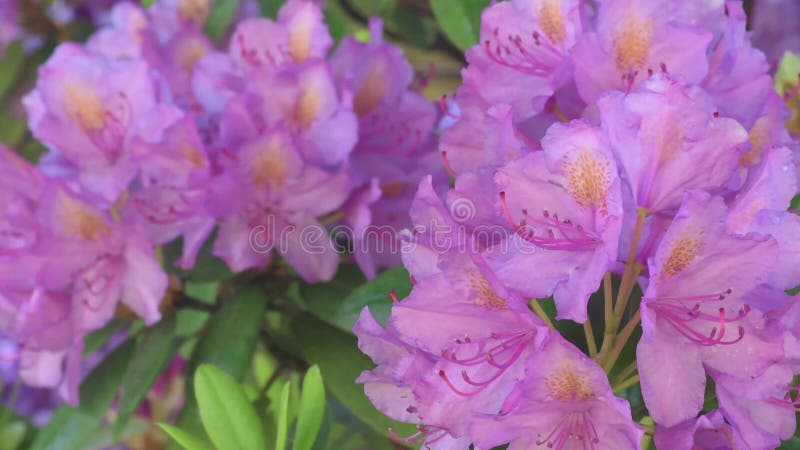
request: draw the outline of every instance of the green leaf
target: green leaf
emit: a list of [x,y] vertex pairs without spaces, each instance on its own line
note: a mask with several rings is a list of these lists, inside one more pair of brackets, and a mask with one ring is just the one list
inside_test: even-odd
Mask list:
[[177,349],[175,338],[176,319],[174,314],[168,314],[159,322],[152,327],[145,330],[138,342],[127,371],[123,378],[120,386],[118,414],[113,433],[118,437],[139,404],[146,395],[155,381],[171,360]]
[[15,450],[19,448],[25,437],[27,430],[26,422],[20,421],[15,421],[7,424],[0,429],[0,450]]
[[158,423],[159,427],[163,430],[175,441],[187,450],[212,450],[211,447],[207,446],[203,441],[176,427],[166,423]]
[[[348,18],[347,14],[338,2],[328,2],[324,10],[325,21],[331,34],[331,35],[335,42],[339,42],[349,32]],[[261,0],[265,2],[269,0]]]
[[154,0],[141,0],[141,3],[144,8],[148,8],[156,1]]
[[205,25],[205,32],[213,39],[217,41],[221,40],[224,36],[226,31],[238,8],[239,4],[238,0],[218,0],[212,3],[212,8]]
[[8,96],[11,90],[15,85],[19,79],[25,67],[25,56],[21,39],[9,44],[1,55],[3,60],[0,60],[0,103]]
[[293,448],[293,450],[311,450],[319,432],[325,410],[325,391],[319,368],[318,366],[314,365],[306,372],[303,382],[298,419]]
[[[373,280],[366,282],[360,272],[352,273],[358,269],[347,266],[340,270],[341,274],[336,277],[333,281],[315,286],[301,287],[300,294],[306,307],[311,313],[342,330],[350,332],[363,308],[368,305],[375,318],[383,323],[388,316],[392,303],[390,291],[394,290],[400,298],[407,296],[411,289],[408,272],[401,266],[397,266],[380,274]],[[351,288],[358,285],[356,289]]]
[[[254,286],[244,286],[222,305],[218,311],[211,316],[206,329],[197,344],[189,363],[187,374],[193,374],[198,366],[204,363],[208,363],[224,370],[236,379],[241,380],[248,367],[257,342],[266,306],[267,298],[263,291]],[[187,378],[186,395],[186,402],[177,424],[183,429],[194,435],[202,435],[203,431],[191,380]]]
[[258,415],[239,384],[227,373],[209,364],[203,364],[197,370],[194,377],[194,386],[202,422],[212,441],[219,450],[265,449],[266,445],[263,432]]
[[215,230],[204,243],[198,252],[196,263],[192,270],[188,271],[182,269],[175,264],[182,255],[183,242],[182,238],[175,239],[162,247],[163,257],[163,267],[167,273],[178,276],[188,281],[199,283],[207,283],[216,282],[230,278],[234,275],[225,262],[213,254],[213,242],[215,241],[217,231]]
[[84,338],[84,357],[89,355],[107,343],[110,338],[120,331],[128,327],[132,322],[120,319],[113,319],[108,323],[104,327],[87,334]]
[[275,446],[274,450],[285,450],[289,424],[289,398],[291,386],[291,382],[286,382],[281,390],[280,401],[276,415],[276,431]]
[[433,11],[434,16],[448,39],[460,49],[464,52],[470,47],[478,43],[480,32],[480,18],[482,10],[489,4],[489,0],[430,0],[430,5]]
[[364,393],[363,386],[354,382],[362,371],[374,368],[373,364],[368,357],[359,351],[355,337],[331,326],[312,316],[307,315],[293,322],[293,329],[297,340],[308,361],[319,366],[325,384],[333,395],[355,416],[385,437],[389,428],[393,428],[401,435],[411,435],[415,429],[412,425],[391,420],[376,410]]
[[266,18],[275,19],[280,8],[283,4],[285,0],[259,0],[261,15]]
[[80,407],[74,408],[64,405],[58,409],[46,427],[41,431],[33,442],[31,450],[76,450],[84,448],[82,444],[90,437],[91,432],[98,428],[104,415],[110,406],[115,396],[117,388],[128,366],[133,350],[134,344],[133,340],[128,340],[117,348],[86,377],[80,387]]

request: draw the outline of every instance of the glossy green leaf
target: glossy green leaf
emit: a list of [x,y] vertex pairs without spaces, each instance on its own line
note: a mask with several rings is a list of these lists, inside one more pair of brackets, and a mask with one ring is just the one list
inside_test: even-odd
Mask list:
[[205,32],[213,39],[217,41],[221,40],[224,36],[239,6],[239,1],[235,0],[218,0],[211,3],[212,7],[205,25]]
[[[263,291],[254,286],[245,286],[224,303],[216,313],[212,315],[203,334],[196,345],[187,370],[187,374],[193,374],[198,366],[204,363],[211,364],[224,370],[236,379],[241,380],[249,365],[259,335],[266,306],[267,298]],[[196,436],[204,434],[193,391],[191,380],[187,378],[186,395],[186,402],[178,420],[179,427]]]
[[276,412],[276,434],[274,450],[285,450],[289,426],[289,399],[291,386],[291,382],[286,382],[281,390],[280,398],[277,411]]
[[117,348],[93,370],[89,374],[84,380],[80,387],[80,407],[74,408],[64,405],[58,409],[48,424],[38,435],[34,441],[31,450],[75,450],[83,448],[83,444],[93,431],[101,424],[101,420],[110,406],[115,396],[119,384],[127,368],[133,352],[134,344],[133,340],[129,340]]
[[311,450],[319,432],[322,421],[324,415],[326,402],[325,397],[325,390],[320,371],[318,366],[314,365],[307,371],[303,381],[302,390],[293,450]]
[[176,427],[166,423],[158,423],[159,427],[167,433],[171,438],[185,449],[188,450],[213,450],[201,440],[182,430]]
[[480,16],[483,9],[489,4],[489,0],[430,0],[430,5],[433,11],[434,16],[447,37],[453,44],[463,51],[478,43],[480,32]]
[[168,314],[152,327],[145,330],[138,342],[127,371],[122,380],[119,390],[119,397],[118,416],[114,427],[115,435],[119,436],[138,405],[147,394],[153,384],[169,363],[177,350],[177,343],[175,337],[176,319],[174,314]]
[[375,318],[383,323],[388,316],[392,303],[390,292],[394,290],[400,298],[407,296],[411,289],[408,273],[403,266],[398,266],[381,273],[374,279],[366,282],[358,269],[345,266],[333,281],[315,286],[301,287],[300,294],[307,309],[319,318],[345,331],[350,332],[363,308],[368,305]]
[[351,413],[384,437],[390,427],[402,435],[411,435],[415,428],[409,424],[396,422],[377,411],[366,396],[362,385],[354,383],[362,371],[372,369],[374,365],[369,358],[358,350],[356,338],[313,317],[307,315],[293,323],[293,329],[297,340],[309,362],[319,366],[323,381],[330,391]]
[[257,413],[237,381],[224,371],[208,364],[203,364],[197,370],[194,377],[194,387],[200,414],[204,427],[215,446],[220,450],[261,449],[266,448],[264,433]]

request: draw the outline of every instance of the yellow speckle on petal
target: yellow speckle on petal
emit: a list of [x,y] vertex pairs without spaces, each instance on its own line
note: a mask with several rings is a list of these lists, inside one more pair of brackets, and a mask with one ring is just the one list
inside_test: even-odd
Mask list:
[[770,141],[770,134],[769,123],[770,119],[766,116],[758,119],[753,126],[750,131],[748,139],[752,148],[740,156],[739,163],[741,167],[752,167],[758,164],[761,160],[764,152],[769,145]]
[[289,54],[296,63],[304,62],[311,54],[312,32],[313,23],[311,18],[301,17],[298,21],[294,23],[289,32],[288,40],[289,48]]
[[673,242],[668,256],[662,267],[662,272],[668,277],[672,277],[680,273],[693,262],[703,245],[703,243],[699,238],[702,232],[696,232],[694,236],[688,235],[683,236]]
[[67,112],[72,119],[80,124],[86,131],[97,131],[101,129],[105,126],[106,116],[106,110],[94,91],[89,87],[79,83],[67,83],[65,87],[66,107]]
[[594,398],[595,394],[587,376],[578,372],[571,365],[562,365],[545,378],[545,385],[548,390],[551,397],[562,402],[569,402],[574,400],[585,401]]
[[473,302],[477,305],[489,310],[507,310],[508,308],[506,301],[501,297],[497,295],[483,276],[477,273],[473,273],[470,277],[470,285],[475,295]]
[[101,213],[90,206],[60,191],[55,206],[55,219],[64,225],[69,234],[88,240],[96,241],[110,232],[110,227]]
[[355,96],[353,104],[354,110],[357,115],[361,116],[371,111],[378,105],[385,95],[388,85],[387,62],[382,58],[376,60],[370,67],[368,72],[364,77],[358,91]]
[[282,137],[278,136],[271,136],[268,139],[264,148],[259,150],[253,157],[250,162],[250,169],[251,179],[253,183],[259,186],[264,186],[269,185],[274,188],[282,185],[286,180],[288,166],[288,162],[285,157],[285,147],[286,143]]
[[564,19],[564,15],[559,0],[543,0],[539,5],[536,14],[539,23],[546,36],[554,44],[560,44],[566,40],[566,27]]
[[192,145],[187,143],[183,143],[180,147],[180,153],[189,161],[191,165],[197,168],[205,166],[205,159],[202,153],[196,147]]
[[631,18],[622,21],[618,26],[613,40],[613,44],[615,55],[615,61],[619,71],[625,73],[629,71],[643,68],[646,62],[650,47],[652,36],[652,26],[649,22],[639,19]]
[[208,16],[210,8],[210,2],[207,0],[180,0],[179,5],[179,10],[181,15],[185,20],[198,25],[204,24]]
[[562,165],[568,182],[567,189],[576,202],[582,206],[588,207],[595,206],[603,215],[607,215],[608,192],[611,182],[611,170],[608,162],[598,155],[585,150],[581,150],[564,158]]
[[295,106],[294,116],[295,122],[305,129],[318,117],[320,104],[320,94],[318,89],[312,84],[307,83],[302,87],[302,91]]

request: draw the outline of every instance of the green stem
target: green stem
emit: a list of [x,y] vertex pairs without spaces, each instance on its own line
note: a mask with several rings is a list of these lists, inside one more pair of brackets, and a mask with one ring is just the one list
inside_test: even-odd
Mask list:
[[631,335],[633,331],[639,323],[641,318],[640,314],[640,310],[637,310],[635,314],[622,330],[616,338],[614,346],[605,359],[603,366],[607,374],[610,372],[617,360],[621,352]]
[[541,318],[550,328],[550,329],[554,329],[554,326],[551,320],[539,303],[537,299],[533,299],[529,301],[529,305],[535,314]]

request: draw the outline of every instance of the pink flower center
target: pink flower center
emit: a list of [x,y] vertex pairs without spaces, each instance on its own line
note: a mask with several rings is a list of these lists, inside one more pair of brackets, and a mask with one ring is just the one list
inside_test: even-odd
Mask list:
[[719,307],[712,313],[704,310],[708,304],[722,301],[733,292],[729,289],[723,292],[704,295],[679,297],[661,297],[650,299],[645,299],[648,307],[654,310],[658,317],[670,324],[675,330],[695,344],[706,346],[735,344],[743,339],[745,332],[744,327],[740,325],[735,328],[738,332],[735,337],[729,337],[730,333],[731,323],[740,321],[750,313],[750,305],[744,304],[731,314],[723,307]]
[[533,30],[530,35],[524,35],[507,33],[499,28],[495,28],[490,39],[484,40],[484,48],[488,57],[497,64],[532,76],[545,77],[553,73],[563,58],[563,52],[548,41],[543,39],[539,31]]
[[588,449],[595,450],[599,441],[599,436],[588,411],[574,411],[564,416],[547,436],[538,436],[536,443],[538,446],[545,445],[556,450],[571,449]]

